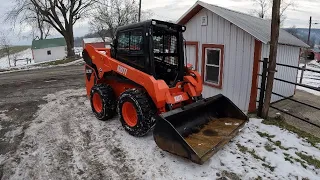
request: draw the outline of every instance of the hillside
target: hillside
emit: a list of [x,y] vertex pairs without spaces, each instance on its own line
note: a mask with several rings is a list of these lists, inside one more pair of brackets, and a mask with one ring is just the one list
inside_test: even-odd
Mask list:
[[[297,37],[305,42],[307,42],[309,29],[307,28],[285,28],[285,30]],[[313,29],[311,30],[310,39],[310,44],[313,48],[314,45],[319,45],[320,43],[320,29]]]

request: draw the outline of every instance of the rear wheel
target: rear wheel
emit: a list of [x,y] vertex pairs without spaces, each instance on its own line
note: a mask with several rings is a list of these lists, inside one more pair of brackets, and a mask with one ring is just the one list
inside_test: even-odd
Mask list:
[[134,89],[130,89],[121,94],[119,98],[118,107],[118,111],[120,116],[120,120],[125,130],[131,135],[139,137],[143,136],[149,132],[154,125],[155,121],[153,117],[156,113],[156,108],[153,102],[146,92],[140,90]]
[[116,98],[112,88],[110,85],[102,84],[97,84],[92,87],[91,92],[90,99],[92,110],[95,115],[99,120],[103,120],[103,121],[113,118],[116,113]]

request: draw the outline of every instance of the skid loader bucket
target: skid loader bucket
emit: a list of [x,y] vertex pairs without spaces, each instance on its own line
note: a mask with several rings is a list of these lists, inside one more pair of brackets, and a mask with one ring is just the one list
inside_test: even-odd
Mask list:
[[229,99],[222,95],[218,95],[213,97],[199,101],[184,107],[160,115],[156,117],[157,120],[154,131],[154,138],[157,145],[162,149],[171,153],[187,158],[196,163],[202,164],[207,160],[234,137],[237,135],[237,134],[248,120],[248,117],[233,103]]

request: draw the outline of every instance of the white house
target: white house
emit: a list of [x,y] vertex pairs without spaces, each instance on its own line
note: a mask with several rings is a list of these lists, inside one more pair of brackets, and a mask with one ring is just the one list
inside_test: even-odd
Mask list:
[[[256,101],[258,99],[259,76],[262,72],[262,65],[259,61],[265,58],[269,58],[269,45],[271,29],[271,21],[255,17],[249,15],[224,8],[198,1],[178,20],[178,24],[185,25],[187,29],[183,36],[187,41],[187,58],[202,75],[204,80],[204,86],[203,97],[209,97],[220,93],[225,95],[233,101],[242,111],[249,112],[255,111],[257,106]],[[280,63],[298,66],[300,51],[300,47],[309,47],[305,43],[283,30],[280,31],[278,54],[277,62]],[[276,77],[292,82],[296,82],[298,70],[278,66],[277,69]],[[294,96],[296,86],[281,82],[275,81],[273,91],[279,94],[287,96]],[[272,103],[282,99],[278,96],[272,96]]]
[[36,63],[48,61],[56,60],[65,58],[67,54],[66,43],[64,38],[55,38],[53,39],[33,40],[32,45],[32,50],[33,58],[35,62]]

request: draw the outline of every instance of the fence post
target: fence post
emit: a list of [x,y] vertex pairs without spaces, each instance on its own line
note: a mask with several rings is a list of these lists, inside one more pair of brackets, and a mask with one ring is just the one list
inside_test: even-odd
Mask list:
[[264,98],[266,85],[267,74],[268,66],[268,58],[264,58],[263,63],[262,75],[260,89],[259,102],[257,115],[260,117],[262,116],[262,111],[264,102]]

